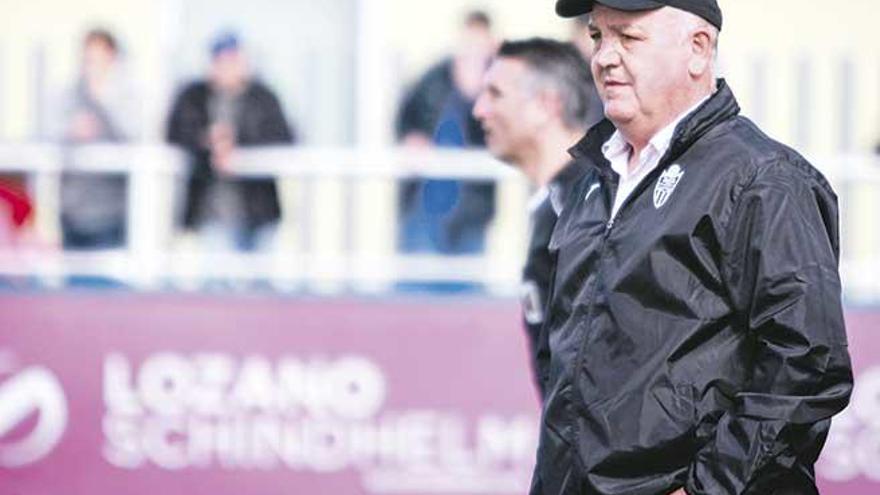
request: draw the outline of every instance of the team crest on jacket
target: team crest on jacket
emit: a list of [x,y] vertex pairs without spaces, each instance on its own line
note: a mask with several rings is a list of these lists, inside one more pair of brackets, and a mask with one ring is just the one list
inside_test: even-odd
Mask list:
[[654,189],[653,202],[655,209],[661,208],[668,200],[685,173],[679,165],[673,164],[662,173]]

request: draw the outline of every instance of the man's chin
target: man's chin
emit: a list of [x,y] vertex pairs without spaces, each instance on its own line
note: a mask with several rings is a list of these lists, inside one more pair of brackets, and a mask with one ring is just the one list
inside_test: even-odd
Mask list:
[[513,153],[508,150],[504,149],[493,150],[490,148],[491,154],[498,160],[504,163],[509,165],[516,166],[517,158]]
[[490,154],[494,157],[499,160],[505,160],[508,151],[498,144],[493,142],[494,141],[490,139],[486,139],[486,146]]
[[626,108],[620,108],[613,105],[606,105],[605,110],[605,116],[617,126],[624,124],[632,120],[634,116],[634,112],[630,109]]

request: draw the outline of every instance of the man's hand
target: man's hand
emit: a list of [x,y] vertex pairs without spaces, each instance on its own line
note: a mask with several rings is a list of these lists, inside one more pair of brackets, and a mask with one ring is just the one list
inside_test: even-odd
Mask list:
[[432,147],[433,144],[431,138],[423,133],[414,131],[405,135],[402,141],[402,145],[405,147],[415,149],[424,149]]
[[211,154],[211,163],[217,173],[224,174],[230,173],[231,168],[231,157],[235,149],[235,138],[233,129],[227,124],[218,123],[211,126],[208,137]]
[[671,493],[670,495],[688,495],[684,488],[681,488]]
[[75,114],[72,119],[68,131],[68,138],[76,142],[84,142],[96,140],[102,131],[102,124],[93,113],[86,111],[80,111]]

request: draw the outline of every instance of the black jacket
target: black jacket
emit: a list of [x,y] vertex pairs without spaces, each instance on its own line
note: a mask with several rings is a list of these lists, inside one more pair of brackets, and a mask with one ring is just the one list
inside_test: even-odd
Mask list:
[[408,90],[398,111],[396,123],[396,138],[401,139],[411,132],[418,132],[430,138],[434,133],[442,110],[449,96],[455,89],[452,74],[452,59],[446,59],[433,66]]
[[[184,227],[195,228],[201,224],[200,209],[210,185],[216,178],[210,163],[210,153],[206,145],[206,134],[210,125],[209,104],[212,90],[207,82],[201,81],[188,85],[176,99],[168,123],[167,140],[186,149],[192,154],[192,167],[187,187],[187,195],[183,221]],[[245,147],[258,145],[281,144],[291,144],[295,142],[295,136],[284,116],[277,98],[267,87],[258,82],[252,82],[241,97],[241,112],[235,125],[237,145]],[[277,220],[281,215],[274,178],[262,179],[242,179],[235,182],[244,203],[246,228],[255,228]]]
[[[554,197],[566,198],[585,170],[578,161],[570,161],[551,181],[548,187],[548,193],[530,215],[530,228],[528,252],[525,265],[523,269],[521,293],[524,325],[527,335],[530,349],[534,362],[540,334],[545,318],[547,302],[553,270],[554,257],[549,250],[549,244],[558,216],[553,204]],[[533,368],[536,374],[536,380],[542,399],[544,395],[543,383],[537,375],[538,366],[535,361]]]
[[815,493],[813,466],[827,435],[831,417],[847,405],[853,383],[842,314],[836,196],[822,175],[794,151],[768,138],[740,113],[734,96],[722,80],[717,92],[677,126],[668,152],[625,202],[614,220],[609,217],[618,178],[602,155],[601,146],[615,130],[609,121],[598,124],[571,152],[590,169],[568,199],[550,242],[557,259],[548,316],[539,351],[546,395],[532,495],[665,494],[683,486],[692,495]]

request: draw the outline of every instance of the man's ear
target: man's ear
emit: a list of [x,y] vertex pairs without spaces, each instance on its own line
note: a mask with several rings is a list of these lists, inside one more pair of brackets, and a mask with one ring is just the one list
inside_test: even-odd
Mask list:
[[691,76],[696,78],[702,76],[710,69],[715,48],[713,38],[707,28],[699,28],[692,33],[690,40],[691,58],[688,66],[688,70]]
[[558,91],[547,89],[543,89],[537,95],[541,104],[540,106],[543,111],[547,121],[559,118],[560,120],[563,113],[563,103]]

